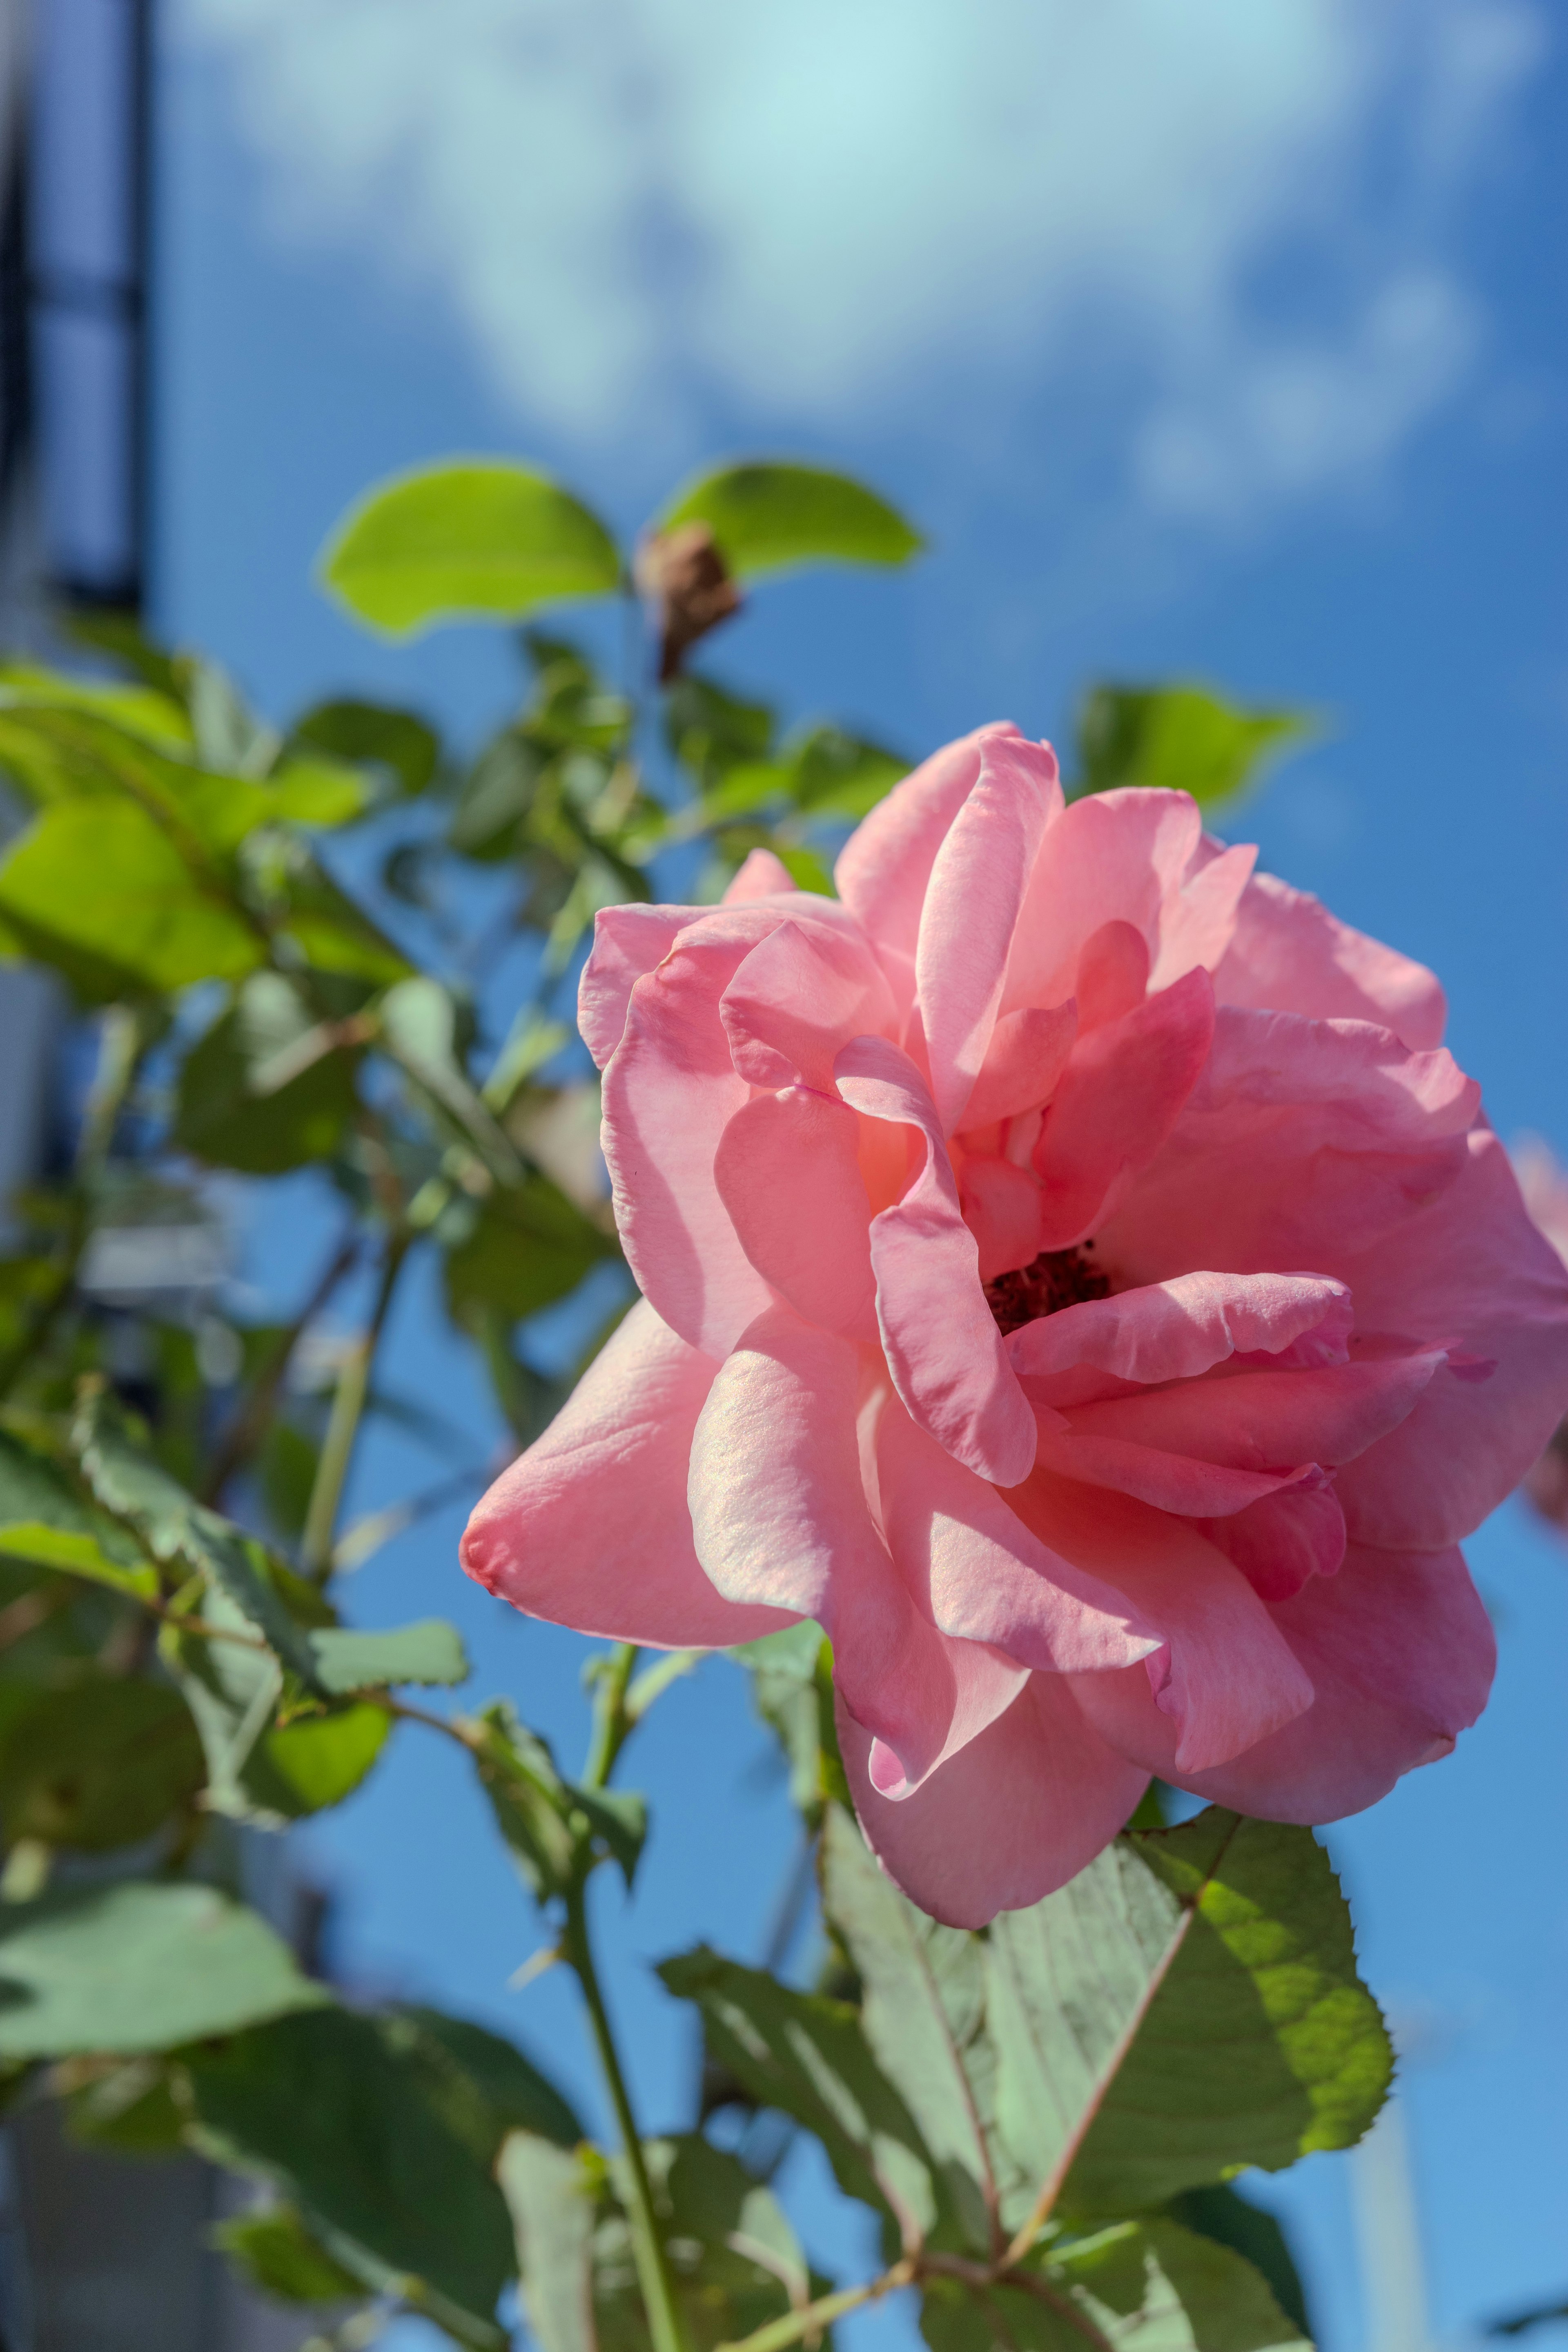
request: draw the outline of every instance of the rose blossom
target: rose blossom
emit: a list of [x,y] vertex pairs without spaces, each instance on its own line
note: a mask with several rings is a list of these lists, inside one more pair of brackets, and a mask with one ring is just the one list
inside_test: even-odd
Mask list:
[[[1525,1205],[1536,1225],[1562,1259],[1568,1264],[1568,1177],[1545,1142],[1532,1136],[1517,1142],[1511,1155]],[[1568,1534],[1568,1421],[1558,1424],[1542,1454],[1523,1477],[1522,1491],[1536,1510],[1562,1533]]]
[[1063,1884],[1118,1831],[1152,1775],[1258,1816],[1319,1823],[1371,1804],[1405,1770],[1446,1754],[1485,1704],[1495,1656],[1489,1622],[1457,1548],[1531,1465],[1568,1400],[1568,1276],[1531,1224],[1473,1085],[1440,1046],[1445,1001],[1433,976],[1208,839],[1186,794],[1127,789],[1065,806],[1052,751],[994,725],[936,754],[866,819],[837,862],[837,901],[797,891],[772,855],[755,852],[718,908],[626,906],[601,913],[579,1000],[583,1032],[604,1074],[604,1140],[622,1238],[643,1297],[552,1427],[479,1504],[462,1548],[468,1571],[530,1613],[637,1643],[726,1645],[810,1616],[831,1636],[843,1755],[862,1826],[890,1875],[937,1917],[974,1926]]

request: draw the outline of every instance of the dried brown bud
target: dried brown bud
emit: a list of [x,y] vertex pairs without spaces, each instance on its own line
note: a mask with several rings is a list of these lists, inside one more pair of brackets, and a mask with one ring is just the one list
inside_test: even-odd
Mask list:
[[739,611],[743,601],[738,584],[731,578],[708,524],[694,520],[645,538],[637,551],[635,571],[638,592],[656,606],[660,640],[659,680],[667,684],[678,674],[688,647]]

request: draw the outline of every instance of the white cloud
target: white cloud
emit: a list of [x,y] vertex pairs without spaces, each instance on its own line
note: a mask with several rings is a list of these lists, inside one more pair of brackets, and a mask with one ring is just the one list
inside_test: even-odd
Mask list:
[[[279,217],[293,235],[344,242],[444,302],[500,391],[524,416],[586,440],[716,399],[764,432],[920,418],[965,402],[990,412],[1031,386],[1103,376],[1125,410],[1133,468],[1145,494],[1167,512],[1220,520],[1376,467],[1463,378],[1479,341],[1479,312],[1445,257],[1448,215],[1543,46],[1532,0],[183,0],[182,37],[229,57],[247,132],[271,161]],[[1283,299],[1303,322],[1270,329]]]

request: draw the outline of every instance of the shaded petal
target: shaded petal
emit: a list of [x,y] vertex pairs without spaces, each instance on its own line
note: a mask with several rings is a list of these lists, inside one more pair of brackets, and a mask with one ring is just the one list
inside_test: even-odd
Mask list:
[[907,776],[863,820],[841,852],[834,873],[839,898],[879,949],[904,960],[903,968],[911,974],[927,884],[942,842],[979,775],[983,746],[991,740],[1021,739],[1011,722],[991,723],[944,747]]
[[1037,1108],[1049,1099],[1067,1065],[1077,1034],[1077,1009],[1072,1000],[1052,1008],[1025,1008],[1004,1015],[995,1023],[982,1067],[959,1124],[962,1129],[973,1130]]
[[1121,919],[1106,923],[1088,939],[1079,955],[1074,991],[1080,1034],[1125,1014],[1142,1003],[1147,993],[1151,969],[1150,950],[1142,930]]
[[1013,938],[1033,867],[1047,826],[1061,812],[1063,802],[1055,757],[1048,748],[1007,736],[992,736],[981,741],[978,775],[936,851],[922,904],[915,955],[918,1004],[938,1115],[946,1134],[956,1127],[979,1076],[994,1026]]
[[1034,1418],[1012,1370],[979,1282],[977,1244],[963,1220],[953,1175],[929,1093],[909,1057],[882,1039],[862,1037],[845,1048],[836,1062],[836,1077],[843,1098],[866,1118],[916,1129],[925,1141],[925,1158],[900,1202],[874,1217],[870,1230],[879,1321],[895,1387],[915,1421],[965,1466],[1002,1486],[1013,1486],[1028,1474],[1037,1445]]
[[724,1128],[749,1099],[749,1088],[731,1066],[727,1038],[718,1016],[718,1001],[752,942],[699,927],[685,933],[657,970],[638,979],[632,992],[624,1036],[604,1074],[602,1143],[613,1186],[616,1223],[634,1275],[662,1318],[692,1345],[719,1359],[768,1301],[767,1286],[750,1263],[730,1222],[715,1181],[714,1159]]
[[1316,1369],[1237,1371],[1061,1410],[1073,1434],[1120,1440],[1239,1469],[1268,1472],[1315,1463],[1330,1466],[1352,1461],[1404,1421],[1445,1360],[1440,1350],[1424,1350]]
[[1046,1117],[1034,1160],[1044,1191],[1042,1247],[1063,1249],[1080,1242],[1113,1209],[1131,1177],[1154,1158],[1173,1129],[1208,1055],[1214,1023],[1213,989],[1206,973],[1195,970],[1164,992],[1079,1039]]
[[797,1083],[831,1094],[833,1060],[842,1045],[858,1034],[891,1033],[898,1015],[886,979],[865,942],[853,930],[785,919],[747,954],[724,991],[720,1009],[734,1069],[752,1085],[776,1089]]
[[895,1561],[923,1609],[942,1631],[968,1643],[991,1643],[1024,1666],[1044,1670],[1096,1670],[1130,1664],[1157,1650],[1162,1637],[1146,1625],[1122,1592],[1042,1543],[991,1485],[964,1469],[913,1423],[895,1397],[885,1403],[876,1425],[876,1469],[881,1524]]
[[460,1547],[461,1565],[476,1580],[527,1613],[596,1635],[655,1647],[721,1646],[759,1637],[794,1620],[770,1607],[737,1607],[721,1596],[698,1563],[686,1496],[691,1437],[718,1368],[664,1326],[646,1301],[637,1301],[545,1433],[505,1471],[474,1510]]
[[[1184,1522],[1123,1495],[1092,1489],[1040,1470],[1014,1494],[1014,1505],[1041,1540],[1124,1591],[1148,1626],[1163,1635],[1169,1654],[1131,1673],[1154,1692],[1152,1711],[1176,1727],[1175,1756],[1185,1772],[1224,1762],[1300,1714],[1311,1704],[1312,1684],[1243,1574]],[[1132,1718],[1132,1745],[1124,1718],[1129,1671],[1073,1675],[1078,1703],[1108,1739],[1149,1771],[1163,1769],[1136,1736],[1141,1716]]]
[[733,1114],[721,1137],[713,1163],[716,1186],[746,1255],[758,1273],[805,1321],[876,1343],[878,1330],[869,1242],[870,1210],[858,1167],[859,1121],[849,1107],[826,1095],[792,1086],[776,1094],[759,1096]]
[[936,1772],[916,1794],[895,1803],[879,1795],[868,1779],[870,1738],[845,1708],[839,1710],[839,1741],[861,1828],[885,1871],[922,1910],[951,1926],[977,1929],[1004,1910],[1028,1906],[1076,1876],[1115,1835],[1137,1803],[1149,1777],[1103,1741],[1083,1717],[1060,1676],[1032,1675],[1006,1711]]
[[1385,1552],[1352,1545],[1337,1577],[1312,1579],[1298,1596],[1270,1612],[1311,1678],[1316,1696],[1310,1709],[1234,1760],[1210,1770],[1184,1773],[1170,1752],[1169,1731],[1128,1673],[1100,1679],[1123,1686],[1143,1716],[1137,1750],[1168,1759],[1152,1767],[1202,1798],[1265,1818],[1321,1824],[1364,1809],[1384,1796],[1405,1772],[1444,1757],[1486,1706],[1495,1665],[1495,1640],[1489,1618],[1457,1547],[1433,1554]]
[[1344,1558],[1347,1538],[1344,1515],[1331,1481],[1321,1475],[1303,1480],[1234,1515],[1202,1522],[1199,1530],[1239,1569],[1261,1600],[1273,1603],[1295,1597],[1311,1577],[1337,1574]]
[[979,1276],[984,1285],[1005,1272],[1029,1265],[1040,1249],[1041,1200],[1039,1184],[1030,1172],[999,1158],[965,1160],[960,1189],[962,1213],[979,1246]]
[[1122,1381],[1151,1384],[1194,1378],[1236,1353],[1279,1354],[1314,1334],[1321,1344],[1320,1360],[1342,1360],[1352,1322],[1351,1293],[1343,1284],[1317,1276],[1279,1274],[1237,1275],[1201,1271],[1076,1304],[1016,1329],[1006,1339],[1009,1355],[1018,1374],[1040,1381],[1087,1365]]
[[1315,898],[1268,875],[1257,875],[1241,896],[1232,945],[1215,972],[1216,993],[1223,1003],[1300,1013],[1317,1018],[1339,1016],[1381,1023],[1412,1049],[1440,1046],[1446,1022],[1446,998],[1434,974],[1422,965],[1339,921]]
[[807,1327],[785,1307],[774,1306],[753,1322],[714,1379],[691,1448],[689,1495],[698,1558],[715,1586],[728,1600],[794,1612],[817,1620],[833,1643],[836,1679],[859,1721],[892,1750],[907,1777],[917,1780],[942,1751],[953,1717],[959,1687],[947,1648],[896,1571],[870,1514],[863,1484],[857,1426],[862,1375],[861,1357],[849,1342]]
[[1568,1405],[1568,1274],[1525,1212],[1505,1150],[1489,1129],[1471,1134],[1460,1181],[1410,1214],[1399,1229],[1345,1267],[1356,1287],[1358,1321],[1373,1328],[1412,1330],[1450,1341],[1481,1364],[1451,1363],[1436,1374],[1406,1422],[1338,1482],[1352,1540],[1434,1552],[1472,1530],[1531,1468]]
[[1041,1417],[1038,1458],[1040,1466],[1090,1486],[1124,1492],[1161,1510],[1194,1518],[1216,1517],[1242,1511],[1310,1475],[1310,1465],[1264,1472],[1226,1465],[1113,1436],[1080,1433],[1057,1412]]

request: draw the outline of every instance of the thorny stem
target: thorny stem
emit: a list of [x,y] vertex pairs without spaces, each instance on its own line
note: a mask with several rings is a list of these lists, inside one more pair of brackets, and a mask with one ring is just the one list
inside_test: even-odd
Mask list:
[[340,1508],[362,1422],[374,1362],[401,1268],[413,1237],[405,1233],[394,1233],[388,1239],[376,1296],[368,1327],[342,1366],[328,1426],[307,1510],[300,1559],[306,1574],[323,1583],[331,1572],[333,1543]]

